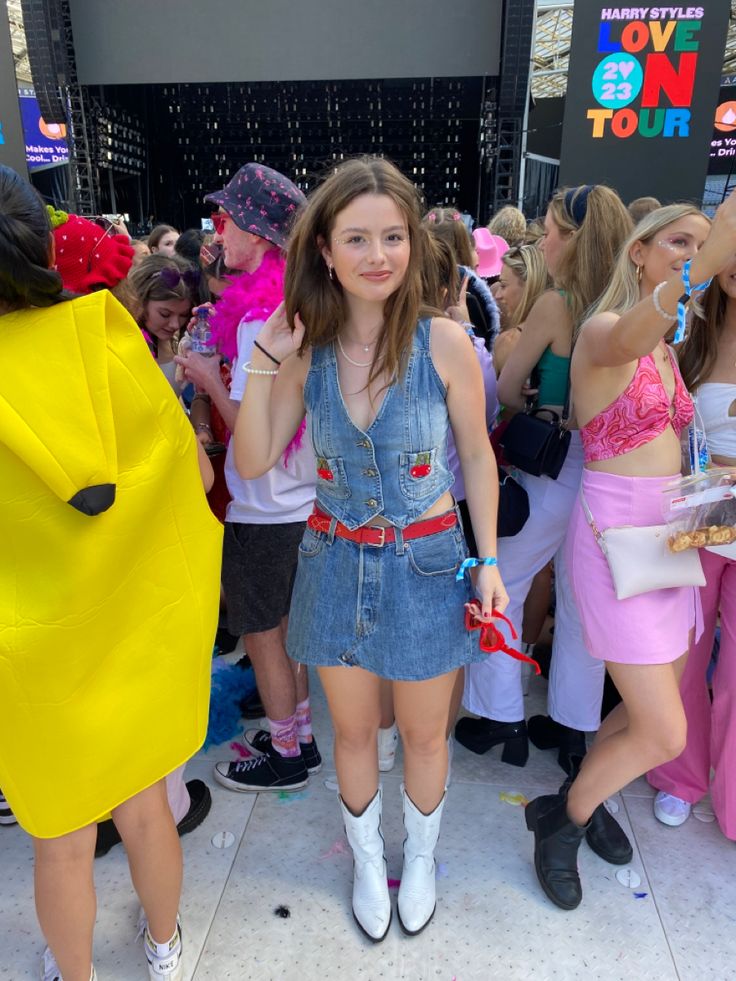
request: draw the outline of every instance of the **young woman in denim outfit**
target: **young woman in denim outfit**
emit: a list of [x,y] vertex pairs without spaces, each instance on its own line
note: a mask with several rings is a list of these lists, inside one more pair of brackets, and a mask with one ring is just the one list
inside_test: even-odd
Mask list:
[[464,629],[464,607],[474,595],[467,575],[455,580],[467,550],[450,491],[453,479],[447,465],[446,436],[452,424],[480,557],[491,561],[478,567],[475,583],[485,621],[508,602],[496,562],[497,474],[486,431],[484,383],[471,342],[461,326],[422,307],[422,268],[427,256],[416,189],[394,166],[380,159],[362,158],[346,162],[315,191],[297,221],[290,244],[284,304],[265,324],[247,369],[251,375],[235,431],[235,458],[242,477],[254,477],[271,467],[295,433],[305,413],[317,460],[317,501],[302,542],[290,616],[288,651],[296,662],[317,665],[333,719],[341,808],[354,858],[353,912],[359,926],[374,942],[384,939],[392,918],[379,816],[381,811],[376,737],[380,719],[380,678],[390,679],[405,758],[404,820],[407,833],[397,911],[404,931],[413,935],[425,928],[435,909],[434,853],[445,797],[448,711],[458,668],[482,658],[476,634]]

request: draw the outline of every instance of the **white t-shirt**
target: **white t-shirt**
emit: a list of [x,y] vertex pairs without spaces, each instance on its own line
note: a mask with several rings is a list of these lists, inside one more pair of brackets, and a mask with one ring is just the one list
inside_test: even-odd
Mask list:
[[[238,474],[235,466],[233,440],[229,443],[225,465],[225,477],[232,500],[227,506],[226,521],[236,523],[259,524],[274,524],[306,521],[311,512],[315,498],[316,464],[308,434],[304,432],[300,449],[292,449],[286,468],[283,462],[283,455],[269,472],[258,478],[244,480]],[[238,402],[242,401],[248,377],[241,367],[251,359],[254,340],[263,325],[262,321],[241,321],[237,335],[237,358],[232,369],[231,399]]]

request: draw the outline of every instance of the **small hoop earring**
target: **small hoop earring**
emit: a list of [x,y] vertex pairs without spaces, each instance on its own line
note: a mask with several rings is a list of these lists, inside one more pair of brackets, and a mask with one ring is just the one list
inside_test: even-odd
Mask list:
[[643,267],[637,264],[636,271],[636,279],[637,285],[641,284],[643,273]]

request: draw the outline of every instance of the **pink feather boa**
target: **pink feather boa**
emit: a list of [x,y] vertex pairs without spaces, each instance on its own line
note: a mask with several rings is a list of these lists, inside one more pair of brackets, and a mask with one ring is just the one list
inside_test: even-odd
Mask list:
[[[266,252],[258,269],[251,273],[243,272],[234,277],[229,277],[230,284],[223,292],[211,316],[211,325],[220,353],[233,363],[237,356],[237,335],[238,327],[242,321],[266,321],[284,298],[284,277],[286,262],[284,255],[276,248]],[[285,468],[292,453],[302,446],[306,423],[303,419],[300,427],[282,455]]]

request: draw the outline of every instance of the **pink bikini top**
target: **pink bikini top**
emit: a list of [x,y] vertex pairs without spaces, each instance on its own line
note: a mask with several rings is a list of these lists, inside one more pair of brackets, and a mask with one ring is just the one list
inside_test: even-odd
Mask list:
[[639,360],[634,377],[625,390],[610,404],[580,429],[586,462],[602,461],[625,454],[652,441],[671,425],[679,438],[681,430],[691,422],[694,414],[693,403],[682,379],[677,363],[670,352],[675,378],[675,393],[671,404],[652,355],[647,355]]

